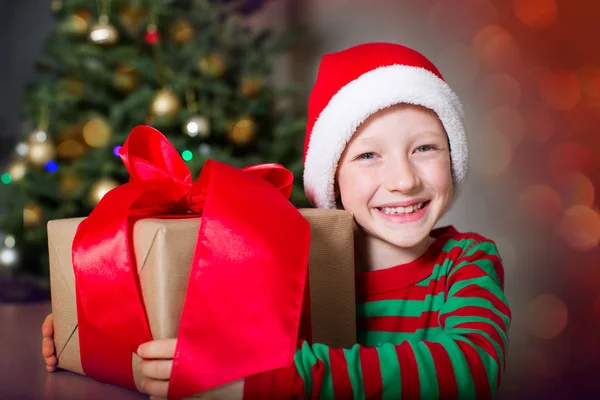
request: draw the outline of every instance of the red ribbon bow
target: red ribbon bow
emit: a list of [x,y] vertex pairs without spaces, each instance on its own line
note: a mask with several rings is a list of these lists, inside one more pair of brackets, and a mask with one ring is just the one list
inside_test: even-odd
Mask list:
[[133,129],[119,153],[130,174],[130,182],[108,192],[91,213],[79,226],[74,239],[72,257],[75,276],[81,359],[84,372],[95,379],[135,389],[132,367],[132,355],[140,344],[152,340],[133,256],[131,217],[154,217],[166,214],[194,212],[202,215],[178,336],[178,340],[169,387],[169,398],[180,399],[247,376],[292,365],[307,271],[309,244],[309,225],[289,201],[293,179],[291,172],[278,164],[262,164],[241,170],[213,160],[207,161],[197,181],[193,183],[189,170],[175,149],[161,133],[149,126],[139,126]]

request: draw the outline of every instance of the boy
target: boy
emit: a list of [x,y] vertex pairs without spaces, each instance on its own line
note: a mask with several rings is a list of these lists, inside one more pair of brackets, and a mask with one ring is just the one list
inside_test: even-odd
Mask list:
[[[494,396],[504,370],[511,313],[503,292],[503,268],[494,243],[475,233],[460,233],[452,227],[433,229],[451,205],[465,179],[467,167],[467,151],[461,104],[433,64],[422,55],[406,47],[388,43],[369,43],[324,56],[310,99],[306,141],[304,182],[307,195],[315,207],[347,209],[354,214],[356,222],[356,280],[358,344],[349,349],[335,349],[319,344],[299,343],[294,364],[287,368],[268,372],[223,386],[211,394],[216,398],[280,399],[305,397],[346,399],[355,398],[486,398]],[[166,397],[175,344],[174,339],[140,345],[139,355],[148,360],[142,363],[145,391],[155,396]],[[55,368],[50,317],[43,327],[45,339],[42,347],[49,371]]]

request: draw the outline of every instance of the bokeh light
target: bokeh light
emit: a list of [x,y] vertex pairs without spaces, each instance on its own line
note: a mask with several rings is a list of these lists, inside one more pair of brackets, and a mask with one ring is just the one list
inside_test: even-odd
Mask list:
[[9,267],[15,265],[18,259],[16,250],[13,248],[6,248],[0,250],[0,265]]
[[582,205],[575,205],[566,210],[560,223],[559,232],[569,245],[574,249],[580,251],[587,251],[596,247],[600,241],[600,216],[596,210]]
[[40,129],[38,130],[36,130],[32,135],[32,140],[36,141],[40,143],[44,142],[46,141],[48,136],[46,132],[44,130]]
[[188,161],[190,161],[193,157],[193,153],[189,150],[185,150],[182,152],[182,156],[183,160]]
[[519,50],[514,38],[507,30],[497,25],[488,25],[479,31],[473,39],[473,46],[476,54],[485,66],[493,70],[512,70],[518,65],[519,59]]
[[537,107],[529,111],[526,118],[528,127],[528,131],[524,139],[539,143],[545,143],[555,134],[555,122],[552,113],[545,107]]
[[563,301],[553,294],[544,294],[537,297],[528,303],[526,307],[526,315],[525,322],[528,332],[537,337],[543,339],[552,339],[561,333],[567,325],[568,317],[568,311],[566,306]]
[[539,86],[541,97],[548,106],[554,109],[564,111],[569,110],[575,107],[581,99],[581,88],[579,80],[575,73],[568,71],[553,71],[546,69],[542,71],[539,82]]
[[26,157],[28,155],[29,151],[29,145],[26,143],[22,143],[24,142],[17,144],[16,148],[15,146],[15,151],[18,155],[22,157]]
[[564,178],[560,183],[560,189],[561,197],[565,206],[582,205],[589,207],[594,206],[595,194],[595,189],[591,180],[585,175],[579,173],[575,173]]
[[542,29],[550,27],[556,23],[558,14],[557,9],[557,0],[514,0],[514,7],[516,16],[522,23],[531,28],[536,29]]
[[12,181],[12,177],[9,173],[5,173],[1,175],[0,179],[3,184],[10,184]]
[[482,81],[479,89],[482,97],[490,108],[491,107],[503,105],[515,108],[519,106],[522,95],[521,89],[519,84],[515,79],[508,75],[503,73],[498,74],[493,74],[489,75]]
[[6,235],[4,239],[4,245],[8,248],[12,248],[15,246],[16,242],[15,237],[12,235]]
[[120,155],[119,152],[122,146],[118,145],[113,148],[113,154],[117,157],[121,156]]
[[584,96],[596,98],[600,98],[600,66],[590,64],[586,64],[577,69],[576,73],[580,81],[582,92]]
[[48,172],[53,173],[58,171],[58,164],[56,161],[50,160],[52,161],[48,161],[45,165],[45,168]]
[[67,159],[73,159],[78,158],[82,156],[85,150],[82,144],[76,140],[68,139],[59,144],[57,148],[57,153],[59,157]]
[[562,208],[562,203],[560,198],[556,191],[550,186],[543,184],[534,184],[524,190],[520,197],[520,204],[527,216],[537,221],[546,222],[556,222],[560,219]]
[[19,160],[9,165],[7,173],[10,174],[12,181],[18,181],[22,179],[25,175],[27,171],[27,167],[26,163],[20,160]]
[[485,132],[494,132],[508,139],[513,147],[518,146],[522,141],[524,137],[526,128],[526,124],[518,110],[514,108],[506,106],[499,106],[489,111],[486,115],[484,121]]
[[555,179],[561,180],[574,173],[578,173],[587,174],[590,169],[591,163],[589,151],[578,142],[570,141],[566,141],[556,145],[556,146],[549,151],[549,168],[550,172]]

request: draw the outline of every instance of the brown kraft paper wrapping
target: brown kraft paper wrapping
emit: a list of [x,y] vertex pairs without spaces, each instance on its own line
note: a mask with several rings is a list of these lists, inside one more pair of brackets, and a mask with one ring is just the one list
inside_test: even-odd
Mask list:
[[[311,230],[309,264],[310,312],[312,341],[338,348],[348,348],[356,343],[354,264],[353,219],[350,213],[342,210],[300,209],[300,213],[309,221]],[[146,218],[134,224],[134,251],[151,332],[154,339],[176,338],[187,288],[189,273],[195,247],[200,218],[168,219]],[[78,225],[84,217],[49,221],[48,226],[51,296],[54,325],[54,337],[59,367],[83,375],[80,357],[75,294],[75,285],[71,254],[72,243]],[[140,358],[132,353],[132,365],[136,385],[139,391],[142,378],[139,371]]]

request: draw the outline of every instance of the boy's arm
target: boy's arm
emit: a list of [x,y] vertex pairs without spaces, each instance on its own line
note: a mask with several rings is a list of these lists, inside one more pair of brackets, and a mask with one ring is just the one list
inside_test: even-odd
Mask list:
[[387,343],[377,347],[354,346],[350,349],[335,349],[319,344],[301,343],[296,353],[294,366],[246,378],[244,393],[244,399],[273,398],[320,398],[324,399],[369,398],[490,398],[496,391],[504,368],[511,314],[503,290],[503,268],[495,246],[490,242],[479,242],[454,264],[447,277],[446,288],[447,300],[438,317],[443,331],[430,341],[407,340],[397,345]]

